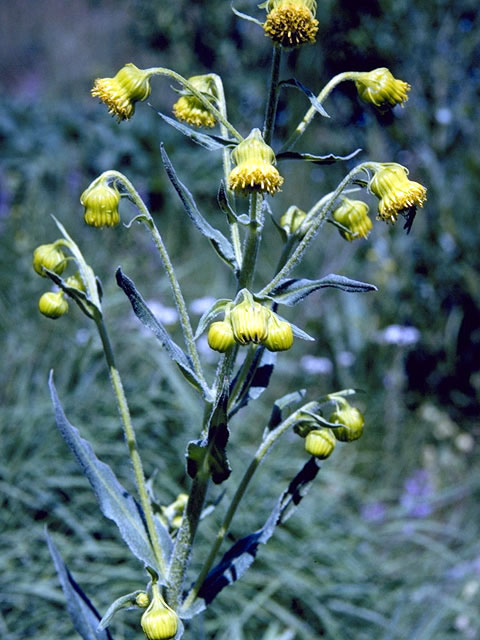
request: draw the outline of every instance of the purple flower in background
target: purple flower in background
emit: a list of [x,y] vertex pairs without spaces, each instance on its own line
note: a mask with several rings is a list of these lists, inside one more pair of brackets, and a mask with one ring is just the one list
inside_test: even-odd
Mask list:
[[432,513],[432,507],[430,501],[434,494],[434,488],[429,474],[426,470],[420,469],[415,471],[412,475],[407,478],[404,484],[404,491],[400,498],[400,504],[407,510],[407,514],[411,517],[422,518],[426,517]]
[[328,358],[324,357],[318,357],[310,355],[303,355],[300,360],[300,366],[306,373],[314,375],[319,374],[330,374],[333,369],[333,365],[332,361]]
[[379,333],[379,341],[385,344],[391,344],[399,346],[409,346],[414,344],[420,340],[420,331],[415,327],[398,325],[394,324],[387,327]]
[[367,522],[380,522],[384,520],[386,516],[387,509],[385,504],[381,502],[371,502],[363,505],[361,512],[362,519]]

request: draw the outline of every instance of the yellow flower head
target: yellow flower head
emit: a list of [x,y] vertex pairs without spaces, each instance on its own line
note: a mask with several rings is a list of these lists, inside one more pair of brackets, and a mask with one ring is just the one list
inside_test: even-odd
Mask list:
[[133,63],[128,63],[112,78],[97,78],[91,91],[92,96],[97,97],[107,105],[110,114],[117,117],[118,121],[126,120],[132,117],[135,109],[135,102],[145,100],[150,94],[151,89],[149,81],[151,74],[138,68]]
[[47,277],[44,268],[54,272],[59,275],[64,271],[67,265],[67,262],[65,254],[53,244],[45,244],[36,248],[33,255],[33,267],[36,273],[43,277]]
[[211,349],[215,350],[221,353],[226,352],[229,348],[235,344],[235,340],[232,327],[229,321],[225,320],[212,323],[209,328],[208,335],[208,343]]
[[259,129],[253,129],[249,136],[239,143],[232,153],[232,158],[237,166],[229,173],[229,189],[245,194],[254,192],[267,192],[273,194],[280,190],[283,180],[275,166],[275,155],[271,147],[266,144]]
[[293,343],[293,333],[291,325],[287,322],[280,319],[274,312],[270,312],[267,328],[267,336],[263,343],[267,349],[274,352],[279,351],[284,351],[290,349]]
[[268,335],[268,325],[271,313],[270,310],[255,301],[250,297],[245,296],[243,301],[231,309],[230,318],[235,341],[243,345],[250,343],[260,344],[264,342]]
[[141,626],[148,640],[165,640],[173,638],[176,635],[178,626],[178,618],[175,612],[166,604],[161,595],[159,589],[158,584],[152,584],[152,600],[146,611],[143,614],[141,620]]
[[120,215],[118,209],[121,196],[115,186],[109,186],[105,181],[100,181],[88,187],[82,194],[80,198],[80,202],[85,208],[84,219],[87,224],[95,227],[114,226],[118,224],[120,220]]
[[284,47],[296,47],[308,43],[314,43],[318,28],[318,22],[314,16],[316,12],[316,0],[269,0],[266,4],[267,16],[266,20],[263,26],[266,35],[271,38],[273,42]]
[[68,312],[68,304],[64,297],[64,291],[59,291],[57,292],[47,292],[43,294],[39,300],[38,305],[39,311],[45,316],[52,319],[56,319],[62,316]]
[[[183,121],[190,125],[198,127],[214,127],[216,123],[216,119],[197,97],[190,93],[186,93],[180,97],[178,101],[173,106],[173,113],[178,120]],[[209,75],[188,77],[188,80],[195,88],[212,102],[216,100],[215,85],[213,80]]]
[[391,73],[388,68],[383,67],[372,70],[373,71],[358,74],[355,82],[359,96],[364,101],[373,104],[380,109],[391,107],[403,103],[408,100],[408,91],[412,88],[408,83],[397,79]]
[[351,200],[345,197],[342,203],[333,213],[333,219],[349,231],[340,230],[341,235],[348,241],[352,241],[358,237],[367,238],[373,226],[368,214],[369,208],[365,202],[357,200]]
[[332,430],[337,440],[344,442],[351,442],[361,437],[363,433],[364,423],[364,418],[361,412],[356,408],[351,406],[347,401],[343,400],[342,406],[335,411],[329,418],[330,423],[346,425]]
[[409,180],[408,175],[408,170],[401,165],[394,163],[384,163],[381,167],[375,174],[369,184],[369,190],[380,199],[379,204],[379,211],[378,218],[387,222],[393,223],[398,219],[398,214],[417,206],[422,207],[426,199],[426,188],[419,183]]
[[331,429],[321,428],[323,429],[313,430],[309,432],[305,439],[305,448],[306,452],[320,459],[325,459],[329,457],[335,448],[336,440],[334,435]]
[[288,209],[283,215],[280,220],[280,226],[285,230],[288,235],[296,234],[298,230],[301,226],[303,222],[306,217],[306,213],[293,204]]

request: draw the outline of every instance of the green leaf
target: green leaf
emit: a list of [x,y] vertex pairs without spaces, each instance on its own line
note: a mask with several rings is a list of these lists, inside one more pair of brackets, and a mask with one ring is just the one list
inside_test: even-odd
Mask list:
[[[224,182],[225,181],[221,180],[217,195],[217,200],[220,208],[222,212],[226,214],[229,224],[237,223],[244,224],[245,216],[238,216],[231,207],[228,201]],[[250,222],[248,216],[246,216],[246,223]]]
[[127,296],[132,306],[134,312],[144,326],[151,330],[165,349],[170,358],[176,363],[184,376],[188,381],[205,395],[209,395],[209,390],[203,387],[202,383],[195,373],[191,362],[189,358],[181,348],[173,341],[168,333],[149,308],[141,295],[137,290],[133,281],[126,276],[119,267],[116,272],[116,280],[118,285],[124,292]]
[[99,623],[97,629],[100,630],[106,629],[110,624],[115,614],[120,610],[130,608],[140,608],[136,604],[136,598],[138,594],[142,593],[141,589],[133,592],[122,596],[117,599],[112,603],[103,617]]
[[[102,512],[104,516],[114,521],[118,528],[122,537],[134,555],[146,565],[155,568],[160,574],[160,569],[156,561],[144,523],[144,515],[140,506],[120,483],[110,467],[97,458],[89,442],[81,437],[78,430],[67,420],[57,394],[53,380],[53,370],[49,378],[49,384],[51,396],[54,407],[57,426],[66,443],[77,459],[95,494]],[[168,554],[169,549],[164,549],[164,554]],[[168,563],[168,557],[164,557]]]
[[198,324],[194,338],[196,340],[200,337],[212,320],[221,313],[222,313],[227,305],[233,301],[230,299],[220,299],[215,301],[215,302],[201,317]]
[[176,173],[162,144],[161,147],[161,154],[165,169],[171,182],[178,194],[187,213],[195,226],[200,233],[209,239],[218,255],[230,266],[236,270],[238,270],[233,248],[229,240],[217,229],[211,226],[201,214],[198,209],[192,195],[189,191],[179,180]]
[[226,448],[229,436],[227,420],[228,389],[224,388],[218,398],[210,416],[207,435],[203,440],[191,441],[187,448],[187,472],[193,479],[199,472],[211,474],[214,484],[220,484],[230,477],[231,469],[226,453]]
[[254,23],[263,28],[263,23],[257,19],[253,17],[239,11],[233,6],[233,2],[232,1],[231,6],[232,12],[238,17],[247,21]]
[[98,625],[100,621],[100,616],[94,606],[70,573],[50,535],[46,529],[45,534],[49,550],[51,555],[65,596],[67,609],[76,630],[84,640],[114,640],[108,630],[98,629]]
[[303,153],[292,151],[287,151],[279,153],[276,157],[277,161],[286,160],[301,160],[311,162],[317,164],[332,164],[341,161],[348,161],[360,153],[363,149],[359,148],[346,156],[340,156],[332,154],[321,156],[307,153]]
[[330,118],[323,106],[318,100],[314,93],[307,87],[295,78],[291,78],[291,79],[280,82],[280,86],[283,86],[296,88],[303,92],[308,98],[310,102],[316,111],[317,112],[324,117]]
[[361,292],[361,293],[378,290],[375,285],[358,281],[336,274],[330,274],[319,280],[297,279],[286,279],[280,282],[278,286],[269,294],[268,298],[275,301],[276,303],[291,306],[295,305],[300,302],[313,292],[325,287],[333,287],[348,292]]
[[[236,399],[234,404],[229,412],[229,417],[231,417],[252,400],[257,399],[265,390],[269,384],[276,360],[276,353],[268,351],[265,347],[259,346],[256,351],[254,359]],[[231,384],[231,391],[235,388],[237,379],[241,371],[241,366]]]
[[235,146],[237,141],[228,139],[215,135],[202,133],[156,110],[155,111],[163,120],[189,138],[194,142],[209,150],[215,150],[222,149],[227,146]]
[[266,431],[270,431],[277,427],[283,420],[285,410],[289,410],[291,406],[301,401],[305,396],[306,392],[305,388],[283,396],[275,401]]

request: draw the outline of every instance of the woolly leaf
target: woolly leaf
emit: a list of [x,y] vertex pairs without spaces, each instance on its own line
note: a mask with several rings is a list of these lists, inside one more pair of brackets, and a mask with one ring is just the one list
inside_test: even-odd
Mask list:
[[297,88],[305,94],[316,111],[321,115],[325,117],[330,118],[328,114],[313,92],[299,81],[295,78],[291,78],[291,79],[283,81],[279,84],[282,86]]
[[316,164],[332,164],[341,161],[347,161],[353,158],[363,150],[359,148],[346,156],[340,156],[332,154],[321,156],[307,153],[303,153],[292,151],[288,151],[282,152],[276,155],[277,161],[286,160],[301,160],[310,162]]
[[224,148],[226,146],[234,146],[238,143],[236,141],[227,139],[220,136],[213,135],[199,132],[184,124],[160,112],[155,110],[156,112],[163,120],[189,138],[194,142],[209,150],[216,150]]
[[105,614],[99,623],[97,629],[100,630],[106,629],[110,624],[115,614],[120,610],[130,608],[140,608],[136,604],[136,598],[138,594],[142,593],[142,590],[137,590],[129,594],[124,595],[115,600],[110,606]]
[[232,302],[230,299],[219,299],[202,315],[199,321],[197,329],[195,334],[194,339],[197,340],[212,320],[221,313],[223,312],[227,304]]
[[329,287],[337,288],[347,292],[363,292],[361,293],[378,290],[375,285],[358,281],[336,274],[330,274],[319,280],[297,279],[286,279],[280,282],[274,290],[268,295],[269,299],[274,300],[276,303],[291,306],[295,305],[320,288]]
[[[255,400],[262,394],[269,384],[276,360],[276,353],[268,351],[261,345],[256,351],[255,356],[246,377],[231,409],[229,413],[229,418],[249,403],[250,400]],[[231,384],[231,391],[235,388],[237,380],[241,370],[241,366]]]
[[297,403],[305,397],[306,392],[305,388],[300,390],[293,392],[283,396],[275,401],[267,427],[267,431],[270,431],[277,427],[284,419],[284,411],[289,409],[293,405]]

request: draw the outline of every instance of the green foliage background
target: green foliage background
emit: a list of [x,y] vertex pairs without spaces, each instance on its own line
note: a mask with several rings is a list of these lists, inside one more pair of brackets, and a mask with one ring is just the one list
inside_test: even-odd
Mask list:
[[[480,157],[479,94],[480,21],[476,2],[376,0],[353,7],[345,1],[326,0],[319,5],[320,35],[317,45],[285,55],[283,78],[294,76],[316,92],[334,73],[386,66],[413,86],[407,106],[383,117],[358,101],[353,85],[341,85],[326,105],[332,119],[317,119],[296,148],[320,154],[364,149],[361,158],[402,162],[430,193],[410,235],[377,222],[368,241],[348,244],[329,226],[309,252],[303,273],[316,278],[332,271],[377,284],[380,292],[363,296],[336,292],[318,293],[288,317],[317,337],[315,344],[298,344],[281,359],[271,386],[261,403],[236,417],[230,445],[235,477],[239,477],[255,447],[272,399],[305,385],[313,396],[351,385],[365,390],[360,402],[367,418],[366,435],[325,462],[316,485],[298,511],[261,552],[253,568],[232,589],[225,590],[203,618],[196,619],[189,636],[200,639],[419,639],[480,638],[478,607],[480,603],[479,482],[480,307],[478,214]],[[215,199],[221,162],[165,126],[147,105],[139,105],[134,120],[118,125],[87,95],[94,76],[109,76],[130,59],[139,66],[166,65],[187,76],[212,71],[223,75],[231,119],[244,134],[262,120],[271,48],[260,29],[234,17],[226,0],[166,3],[149,0],[77,0],[67,3],[20,1],[0,6],[0,53],[4,63],[0,104],[0,330],[4,349],[0,374],[0,525],[2,529],[0,636],[6,640],[50,640],[74,635],[43,537],[46,523],[78,582],[102,612],[115,597],[144,585],[141,567],[127,555],[112,523],[102,519],[88,485],[57,433],[45,382],[51,366],[68,416],[130,490],[133,484],[101,349],[93,328],[75,311],[53,324],[35,310],[43,284],[30,268],[33,248],[58,236],[49,215],[56,214],[76,240],[104,283],[106,311],[147,470],[160,502],[169,503],[188,486],[183,457],[186,442],[196,435],[200,404],[152,340],[140,330],[112,276],[118,263],[147,296],[170,306],[169,291],[150,241],[136,228],[99,231],[84,227],[78,195],[100,171],[115,167],[128,175],[150,204],[176,265],[189,302],[201,294],[224,297],[232,289],[229,277],[189,226],[160,166],[159,143],[162,139],[181,177],[213,224],[223,225]],[[292,433],[263,466],[231,532],[232,541],[261,525],[274,501],[304,459],[301,442]],[[313,167],[284,164],[285,186],[274,205],[308,207],[340,180],[345,167]],[[305,97],[290,88],[281,95],[277,136],[284,135],[305,111]],[[393,324],[415,326],[421,334],[412,346],[384,344],[381,331]],[[141,637],[137,614],[118,614],[112,628],[116,640]],[[150,102],[167,113],[176,97],[164,80],[155,80]],[[199,565],[224,505],[202,524],[194,563]],[[271,227],[262,275],[269,276],[279,252],[275,230]],[[330,370],[309,374],[301,365],[306,354],[330,359]],[[238,8],[261,17],[254,3],[244,1]]]

